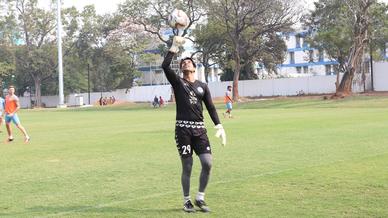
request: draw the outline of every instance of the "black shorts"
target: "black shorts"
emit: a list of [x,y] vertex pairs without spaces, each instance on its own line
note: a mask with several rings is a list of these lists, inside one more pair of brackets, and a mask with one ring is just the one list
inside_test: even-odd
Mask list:
[[206,153],[210,153],[211,155],[211,149],[206,129],[204,128],[193,128],[179,127],[177,126],[175,130],[175,138],[177,146],[178,151],[181,157],[191,157],[193,153],[193,150],[198,155]]

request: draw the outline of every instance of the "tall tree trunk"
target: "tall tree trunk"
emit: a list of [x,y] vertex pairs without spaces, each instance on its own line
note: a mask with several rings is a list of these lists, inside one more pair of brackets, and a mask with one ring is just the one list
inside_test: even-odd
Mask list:
[[341,82],[336,91],[336,96],[346,96],[351,94],[352,92],[352,84],[355,73],[360,73],[366,44],[367,33],[362,34],[364,35],[358,37],[354,46],[351,50],[346,68],[346,70],[342,78]]
[[34,78],[35,92],[35,105],[36,107],[40,107],[42,106],[41,93],[41,85],[40,80],[41,79],[37,78],[35,80]]
[[367,0],[361,2],[361,8],[357,11],[355,15],[356,19],[354,27],[354,39],[345,68],[346,69],[340,84],[336,91],[336,96],[346,96],[352,93],[352,84],[355,73],[360,73],[362,64],[363,58],[368,41],[368,28],[370,23],[369,18],[368,9],[372,3],[372,1]]
[[208,82],[208,78],[210,70],[209,66],[207,65],[205,65],[204,68],[205,80],[207,84]]
[[337,72],[336,77],[335,88],[336,86],[336,92],[338,90],[340,81],[340,70],[339,69],[335,72]]
[[207,55],[203,55],[203,59],[202,60],[204,68],[205,79],[206,83],[208,83],[209,69],[209,64],[208,66],[209,61]]
[[233,78],[233,101],[238,101],[239,97],[238,86],[239,77],[241,69],[241,65],[240,63],[241,59],[239,51],[238,46],[236,46],[235,53],[235,70]]
[[352,90],[352,83],[354,76],[354,71],[355,70],[351,69],[347,71],[346,71],[343,76],[341,82],[337,88],[336,95],[337,96],[347,96],[351,94]]

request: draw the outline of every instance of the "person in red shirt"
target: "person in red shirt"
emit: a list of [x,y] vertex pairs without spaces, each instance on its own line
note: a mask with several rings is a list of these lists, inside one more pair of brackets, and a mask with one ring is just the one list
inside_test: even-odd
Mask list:
[[30,138],[25,129],[20,123],[20,121],[18,117],[17,112],[20,108],[19,98],[15,95],[15,87],[13,86],[9,86],[8,93],[8,94],[5,99],[5,120],[8,136],[8,140],[6,141],[10,142],[14,140],[12,133],[12,130],[10,125],[11,121],[15,124],[18,129],[23,133],[25,138],[24,142],[26,142],[26,143],[30,141]]
[[159,107],[165,106],[164,105],[164,101],[161,95],[159,98]]

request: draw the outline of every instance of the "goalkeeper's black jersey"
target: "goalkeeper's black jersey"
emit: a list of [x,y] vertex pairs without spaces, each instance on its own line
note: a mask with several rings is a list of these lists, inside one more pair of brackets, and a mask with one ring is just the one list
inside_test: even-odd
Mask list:
[[203,110],[202,101],[204,102],[212,120],[215,125],[220,124],[219,118],[212,100],[207,84],[204,83],[197,80],[194,82],[190,82],[180,77],[171,69],[170,65],[172,60],[174,56],[174,53],[168,52],[163,62],[162,67],[167,78],[173,88],[176,102],[176,117],[177,123],[182,121],[182,125],[188,121],[192,121],[191,123],[199,124],[203,124]]

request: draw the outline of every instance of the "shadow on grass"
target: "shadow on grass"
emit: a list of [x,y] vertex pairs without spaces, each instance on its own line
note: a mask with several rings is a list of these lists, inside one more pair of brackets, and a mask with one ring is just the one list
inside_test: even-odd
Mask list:
[[67,216],[71,216],[75,214],[78,214],[87,216],[87,213],[92,213],[93,215],[104,214],[108,213],[110,215],[130,215],[132,212],[138,215],[140,214],[145,215],[143,214],[153,215],[151,214],[158,215],[166,215],[170,214],[171,215],[182,212],[182,209],[178,208],[164,208],[166,209],[158,208],[126,208],[103,206],[100,207],[96,206],[69,206],[61,207],[39,206],[37,207],[27,208],[24,212],[14,213],[11,212],[7,213],[0,212],[0,217],[7,216],[14,216],[18,217],[23,216],[33,216],[42,217],[61,216],[59,217]]

